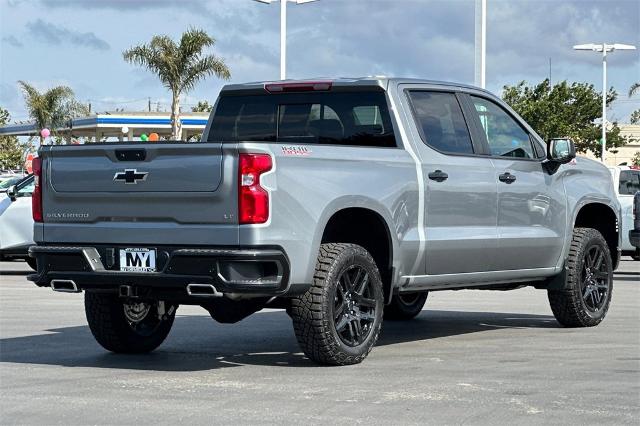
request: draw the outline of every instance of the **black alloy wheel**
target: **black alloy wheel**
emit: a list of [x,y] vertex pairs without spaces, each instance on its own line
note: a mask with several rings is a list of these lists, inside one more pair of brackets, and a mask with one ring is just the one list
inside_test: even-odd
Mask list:
[[609,289],[609,276],[603,250],[599,246],[595,245],[590,247],[585,255],[580,278],[583,302],[587,310],[593,313],[599,312],[607,302]]
[[371,332],[376,316],[376,302],[370,278],[366,270],[361,265],[352,265],[342,272],[338,280],[336,291],[333,317],[336,331],[341,341],[349,346],[357,346],[364,342]]

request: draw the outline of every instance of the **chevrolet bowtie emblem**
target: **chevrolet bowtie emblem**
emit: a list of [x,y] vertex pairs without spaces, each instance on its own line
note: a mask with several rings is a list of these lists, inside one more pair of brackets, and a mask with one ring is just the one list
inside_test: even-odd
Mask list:
[[138,181],[143,181],[147,179],[148,172],[139,172],[135,169],[126,169],[122,172],[116,172],[113,179],[115,181],[122,181],[126,184],[137,184]]

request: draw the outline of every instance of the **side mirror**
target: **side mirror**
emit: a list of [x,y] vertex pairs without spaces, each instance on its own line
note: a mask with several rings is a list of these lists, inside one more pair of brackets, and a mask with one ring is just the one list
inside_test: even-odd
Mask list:
[[17,195],[17,193],[15,185],[11,185],[7,190],[6,193],[12,202],[15,201],[16,201]]
[[574,143],[571,139],[567,138],[554,138],[549,141],[548,145],[547,160],[559,164],[564,164],[568,163],[576,157],[576,151]]

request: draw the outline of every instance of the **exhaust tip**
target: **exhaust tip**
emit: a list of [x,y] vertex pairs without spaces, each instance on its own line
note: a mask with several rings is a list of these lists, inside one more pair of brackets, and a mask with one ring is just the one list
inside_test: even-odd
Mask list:
[[206,284],[192,283],[187,285],[186,289],[188,296],[201,297],[223,297],[223,294],[216,289],[212,284]]
[[57,279],[51,281],[50,285],[53,290],[58,292],[77,293],[82,292],[78,288],[75,282],[71,280],[61,280]]

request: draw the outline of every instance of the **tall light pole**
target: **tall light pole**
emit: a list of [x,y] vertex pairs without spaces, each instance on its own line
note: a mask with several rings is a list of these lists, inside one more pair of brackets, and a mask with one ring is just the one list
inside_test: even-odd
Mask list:
[[603,71],[602,78],[602,136],[601,157],[601,161],[605,163],[606,145],[606,108],[607,86],[607,64],[606,60],[608,52],[612,52],[616,50],[635,50],[637,46],[624,44],[608,44],[604,43],[600,44],[595,44],[592,43],[588,44],[574,45],[573,50],[585,50],[597,52],[602,52],[602,57]]
[[475,84],[482,88],[486,88],[486,25],[487,7],[486,0],[476,0],[475,7]]
[[[288,2],[292,2],[297,4],[301,4],[313,2],[318,0],[280,0],[280,79],[285,81],[286,77],[286,7]],[[275,2],[279,0],[253,0],[262,3],[270,4]]]

